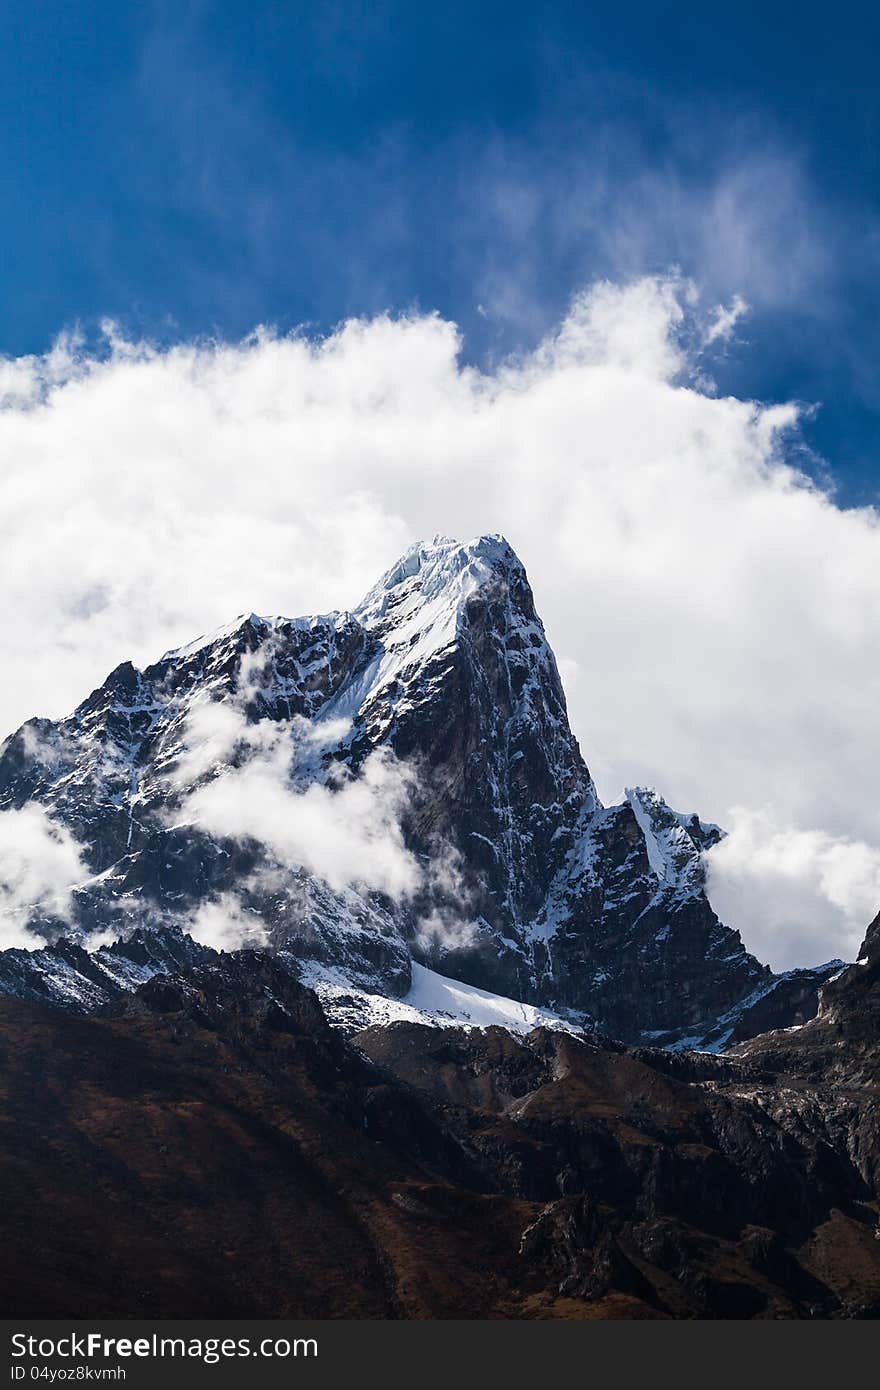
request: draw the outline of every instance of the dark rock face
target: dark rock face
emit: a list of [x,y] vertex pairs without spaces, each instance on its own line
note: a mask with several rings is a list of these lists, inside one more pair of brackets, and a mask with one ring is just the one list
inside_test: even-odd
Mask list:
[[[739,1045],[732,1054],[778,1080],[777,1090],[768,1103],[775,1114],[783,1111],[803,1129],[822,1127],[838,1148],[846,1152],[871,1189],[880,1192],[880,915],[869,927],[856,964],[842,971],[820,991],[819,1014],[799,1028],[772,1031]],[[798,1078],[793,1088],[786,1079],[792,1076]]]
[[820,991],[818,1013],[802,1026],[780,1031],[769,1031],[735,1048],[735,1055],[759,1062],[765,1068],[821,1074],[826,1081],[837,1081],[844,1086],[880,1082],[880,919],[879,915],[869,927],[856,964],[840,970]]
[[[249,617],[140,671],[125,663],[65,721],[31,720],[0,750],[0,809],[37,804],[75,835],[91,875],[75,892],[72,921],[33,918],[46,937],[129,933],[135,928],[186,929],[200,908],[232,896],[274,946],[336,970],[357,985],[395,997],[407,993],[413,959],[461,980],[519,1000],[590,1016],[606,1031],[627,1039],[715,1045],[809,1016],[830,966],[782,986],[715,915],[705,893],[702,853],[721,835],[717,828],[672,811],[656,793],[636,788],[620,806],[603,808],[568,722],[564,694],[523,567],[502,537],[484,537],[468,546],[442,539],[412,548],[353,612],[294,620]],[[371,755],[390,757],[409,770],[409,795],[402,819],[406,848],[427,871],[417,892],[396,901],[359,885],[335,889],[315,874],[280,863],[259,839],[211,835],[185,814],[187,791],[214,783],[247,762],[253,746],[240,732],[216,759],[192,771],[193,721],[207,710],[233,712],[247,734],[275,731],[293,752],[307,727],[320,749],[290,774],[290,793],[362,773]],[[35,998],[24,961],[0,967],[0,984]]]
[[[796,1072],[782,1074],[764,1056],[734,1059],[641,1049],[540,1029],[521,1039],[498,1027],[469,1032],[404,1024],[368,1030],[349,1042],[328,1026],[315,995],[298,983],[283,956],[246,951],[216,955],[151,978],[88,1019],[22,999],[0,997],[0,1300],[7,1316],[158,1317],[854,1318],[880,1316],[880,1242],[875,1240],[878,1136],[863,1129],[857,1153],[845,1126],[829,1124],[814,1084]],[[850,1104],[863,1112],[876,1103],[877,1083],[851,1084]]]

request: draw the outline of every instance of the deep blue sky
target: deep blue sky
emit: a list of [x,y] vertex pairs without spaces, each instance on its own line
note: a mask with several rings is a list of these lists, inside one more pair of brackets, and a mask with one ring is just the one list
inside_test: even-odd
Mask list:
[[590,278],[680,267],[717,300],[741,292],[753,310],[711,372],[723,391],[822,403],[805,439],[829,463],[843,502],[880,500],[880,169],[879,22],[875,5],[630,3],[402,3],[398,0],[312,4],[263,0],[75,0],[2,0],[0,58],[0,351],[43,351],[60,329],[79,322],[88,335],[105,315],[162,340],[215,333],[238,337],[260,322],[326,328],[350,313],[434,308],[463,325],[468,356],[483,362],[532,343]]

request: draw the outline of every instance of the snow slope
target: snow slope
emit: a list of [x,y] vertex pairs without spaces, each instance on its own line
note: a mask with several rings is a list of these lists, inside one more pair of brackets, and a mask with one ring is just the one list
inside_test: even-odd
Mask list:
[[299,969],[301,982],[316,991],[331,1023],[349,1034],[369,1027],[401,1022],[421,1023],[444,1027],[484,1028],[495,1026],[523,1035],[539,1027],[578,1033],[589,1021],[562,1017],[554,1012],[501,996],[444,976],[414,962],[412,968],[412,987],[401,1000],[356,988],[339,970],[312,962]]

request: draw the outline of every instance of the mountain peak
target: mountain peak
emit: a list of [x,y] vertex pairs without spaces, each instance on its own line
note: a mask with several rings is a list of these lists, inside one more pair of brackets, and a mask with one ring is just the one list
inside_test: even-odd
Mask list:
[[513,573],[525,580],[524,568],[509,543],[501,534],[485,534],[464,543],[438,533],[432,540],[413,543],[369,592],[353,614],[367,626],[372,626],[392,610],[398,613],[403,605],[413,607],[446,596],[456,607],[494,578]]
[[[482,534],[466,542],[437,533],[432,539],[414,542],[374,585],[351,615],[366,628],[376,627],[389,614],[396,623],[433,600],[447,600],[439,605],[450,617],[473,594],[505,577],[514,576],[530,595],[523,565],[503,534]],[[208,648],[236,639],[248,630],[260,640],[286,626],[299,626],[347,618],[346,614],[332,613],[309,619],[296,619],[252,613],[241,613],[231,621],[180,647],[167,651],[157,664],[189,658]]]
[[[69,931],[80,936],[159,921],[183,927],[226,903],[259,922],[273,946],[331,966],[365,987],[399,995],[409,982],[412,960],[507,998],[587,1013],[625,1037],[697,1031],[763,982],[767,972],[716,917],[706,896],[702,854],[721,834],[694,815],[680,815],[650,788],[632,788],[622,806],[603,809],[567,717],[564,692],[524,568],[504,536],[490,533],[463,542],[440,534],[411,546],[353,611],[295,618],[246,615],[139,672],[125,664],[66,720],[31,727],[0,750],[0,806],[39,804],[78,840],[90,876],[73,895]],[[315,831],[303,814],[322,814],[331,791],[363,779],[357,797],[380,813],[423,874],[415,895],[383,896],[355,878],[329,882],[310,867]],[[235,809],[221,819],[191,820],[194,766],[215,807]],[[255,815],[241,787],[268,785],[278,816]],[[369,778],[380,765],[393,771],[389,796]],[[307,827],[295,842],[278,841],[277,824]],[[298,748],[294,767],[266,752]],[[363,855],[339,851],[359,874]]]

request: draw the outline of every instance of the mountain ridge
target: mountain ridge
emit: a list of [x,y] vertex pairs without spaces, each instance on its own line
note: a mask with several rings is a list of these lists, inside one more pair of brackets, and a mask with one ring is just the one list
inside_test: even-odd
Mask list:
[[[496,995],[581,1018],[628,1040],[708,1039],[719,1019],[777,979],[716,916],[706,895],[702,853],[721,835],[717,827],[672,811],[656,792],[633,788],[618,806],[603,807],[570,725],[561,680],[521,562],[503,537],[494,534],[463,544],[444,537],[412,545],[353,610],[293,619],[250,614],[165,655],[142,671],[124,662],[64,721],[29,721],[0,748],[0,810],[37,805],[77,840],[91,874],[73,893],[70,921],[36,913],[33,924],[46,938],[126,935],[139,926],[184,926],[227,903],[262,943],[345,974],[356,988],[401,999],[412,986],[412,961]],[[275,779],[280,823],[326,794],[329,827],[349,790],[375,785],[364,881],[336,881],[278,854],[277,835],[213,832],[185,813],[210,799],[232,801],[253,768]],[[834,972],[827,966],[805,971],[793,1021],[815,1009],[817,985]],[[383,853],[405,887],[393,890],[377,872]]]

